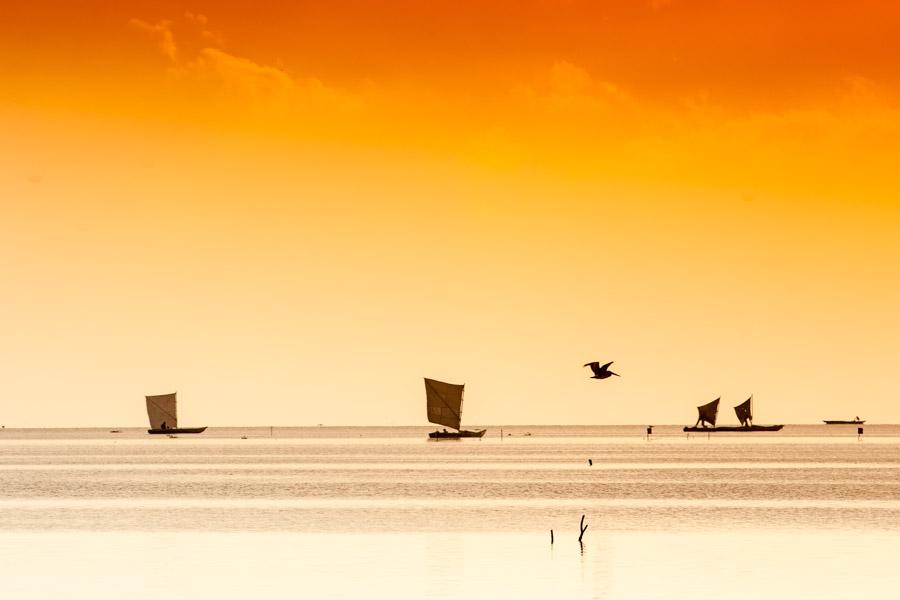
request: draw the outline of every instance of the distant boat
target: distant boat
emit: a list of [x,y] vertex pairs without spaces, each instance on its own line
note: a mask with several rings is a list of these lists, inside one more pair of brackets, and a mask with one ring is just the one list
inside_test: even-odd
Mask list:
[[824,423],[829,425],[846,424],[864,424],[866,420],[861,420],[858,416],[852,420],[824,420]]
[[694,426],[682,428],[686,432],[747,432],[778,431],[782,429],[784,425],[752,425],[752,396],[744,402],[734,407],[735,412],[740,423],[740,426],[716,426],[717,414],[720,397],[709,403],[698,407],[699,414],[697,422]]
[[460,430],[464,389],[464,385],[452,384],[425,378],[425,383],[427,407],[427,415],[429,422],[454,429],[457,431],[436,431],[429,433],[429,438],[438,439],[481,438],[485,435],[486,429],[472,431]]
[[179,428],[177,424],[177,406],[176,393],[162,395],[146,396],[146,404],[150,425],[149,434],[181,434],[202,433],[208,427],[186,428]]

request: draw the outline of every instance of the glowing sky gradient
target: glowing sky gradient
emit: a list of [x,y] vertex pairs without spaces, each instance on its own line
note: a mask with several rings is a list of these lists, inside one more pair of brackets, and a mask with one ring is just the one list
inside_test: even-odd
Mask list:
[[[611,1],[425,2],[84,2],[13,2],[0,5],[0,376],[0,421],[8,426],[144,424],[142,394],[179,390],[185,424],[424,424],[423,375],[468,384],[465,421],[472,423],[693,423],[695,406],[721,395],[734,405],[754,392],[759,422],[805,422],[861,415],[877,423],[900,421],[896,367],[900,359],[900,208],[896,197],[900,176],[900,6],[892,2]],[[581,363],[614,359],[622,380],[591,382]]]

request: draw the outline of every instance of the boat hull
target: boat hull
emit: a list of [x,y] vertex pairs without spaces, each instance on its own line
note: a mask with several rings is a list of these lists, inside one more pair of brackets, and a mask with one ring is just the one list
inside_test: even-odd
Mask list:
[[178,428],[156,429],[147,429],[148,434],[198,434],[204,432],[208,427],[198,427],[196,428]]
[[708,427],[684,427],[682,431],[689,432],[707,433],[716,432],[765,432],[780,431],[784,425],[752,425],[750,426],[730,426]]
[[467,430],[455,431],[436,431],[429,433],[429,438],[434,439],[449,439],[472,438],[480,438],[484,436],[486,429],[471,431]]
[[830,425],[846,424],[851,425],[853,424],[860,425],[865,423],[865,420],[824,420],[824,423]]

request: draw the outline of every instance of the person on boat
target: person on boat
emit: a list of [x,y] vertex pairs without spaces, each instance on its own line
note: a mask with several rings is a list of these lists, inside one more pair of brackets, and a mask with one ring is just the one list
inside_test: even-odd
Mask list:
[[700,416],[694,426],[694,428],[701,426],[704,428],[706,428],[709,422],[701,416]]
[[167,425],[165,421],[163,421],[160,426],[161,431],[162,430],[166,430],[167,429]]

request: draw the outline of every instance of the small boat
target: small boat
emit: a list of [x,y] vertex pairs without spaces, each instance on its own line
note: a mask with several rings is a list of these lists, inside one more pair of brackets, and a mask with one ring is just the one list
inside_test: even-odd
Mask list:
[[176,393],[162,395],[146,396],[146,404],[150,425],[149,434],[196,434],[204,432],[208,427],[179,428],[177,424],[177,406]]
[[682,429],[686,432],[749,432],[780,431],[784,425],[752,425],[752,395],[748,400],[734,407],[735,412],[740,423],[740,426],[716,426],[717,413],[720,397],[709,403],[698,407],[699,416],[697,422],[694,426],[687,426]]
[[697,427],[684,427],[682,431],[689,432],[705,432],[709,433],[714,432],[769,432],[780,431],[783,427],[782,423],[778,425],[760,425],[738,426]]
[[456,431],[447,431],[446,429],[441,431],[436,431],[429,433],[429,438],[434,439],[449,439],[472,438],[480,438],[484,436],[487,430],[480,430],[470,431],[466,430]]
[[108,432],[112,433],[121,433],[121,430],[117,429],[113,429]]
[[858,416],[852,420],[824,420],[824,423],[828,425],[851,424],[855,424],[860,425],[865,423],[865,420],[861,420]]
[[464,389],[464,385],[452,384],[425,378],[427,417],[429,422],[451,428],[457,431],[450,431],[446,429],[429,433],[429,439],[445,439],[480,438],[484,436],[486,429],[470,431],[460,429]]

